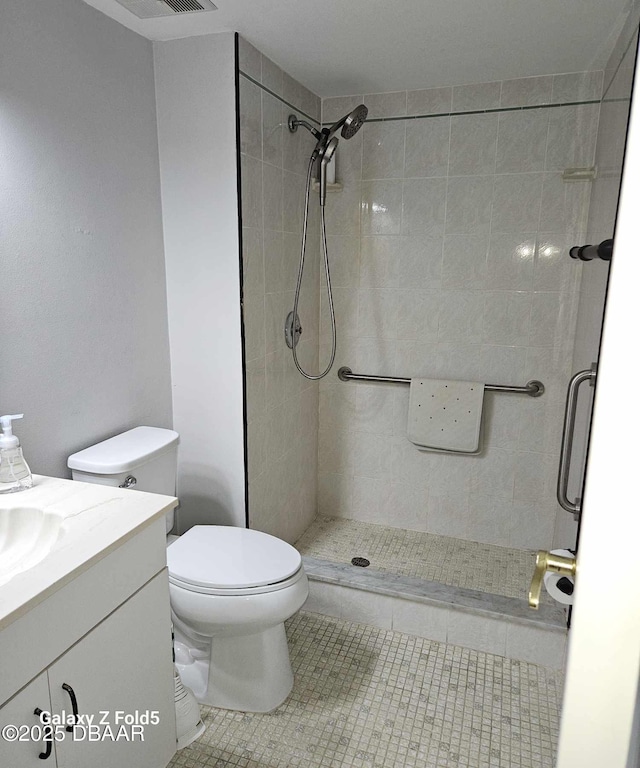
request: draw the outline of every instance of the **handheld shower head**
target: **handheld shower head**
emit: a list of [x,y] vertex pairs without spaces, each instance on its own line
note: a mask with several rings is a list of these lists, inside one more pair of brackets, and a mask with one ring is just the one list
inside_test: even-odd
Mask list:
[[337,148],[339,143],[337,137],[332,137],[329,141],[324,150],[322,154],[321,162],[326,165],[330,162]]
[[336,137],[332,137],[326,146],[320,158],[320,182],[319,186],[320,198],[320,205],[325,207],[327,190],[327,166],[334,155],[338,145],[338,140]]
[[[316,139],[316,145],[309,160],[306,180],[301,253],[293,309],[285,323],[285,337],[292,354],[295,366],[299,373],[309,380],[316,381],[323,378],[331,369],[335,360],[337,345],[336,321],[332,293],[325,222],[325,208],[327,189],[328,166],[336,151],[339,140],[334,134],[340,129],[342,138],[349,139],[363,126],[368,114],[368,108],[362,103],[330,128],[324,127],[319,131],[293,114],[288,117],[288,128],[293,134],[300,125],[306,128]],[[305,371],[298,360],[296,349],[297,340],[296,323],[303,275],[307,237],[307,228],[309,217],[309,195],[313,170],[319,161],[320,218],[320,230],[327,288],[328,304],[330,313],[332,341],[329,363],[321,373],[314,375]]]

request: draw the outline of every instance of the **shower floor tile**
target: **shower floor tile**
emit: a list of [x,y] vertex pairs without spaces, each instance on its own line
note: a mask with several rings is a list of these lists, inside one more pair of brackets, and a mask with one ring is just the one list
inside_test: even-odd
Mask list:
[[239,766],[246,768],[427,768],[553,768],[558,731],[562,674],[539,666],[318,615],[300,613],[287,624],[295,684],[291,697],[275,711],[264,716],[201,707],[207,730],[199,740],[176,754],[169,768],[223,768]]
[[340,518],[318,517],[295,545],[302,555],[335,562],[348,563],[356,556],[368,558],[372,569],[405,575],[502,596],[526,599],[535,563],[535,552],[484,544],[422,532],[394,528]]

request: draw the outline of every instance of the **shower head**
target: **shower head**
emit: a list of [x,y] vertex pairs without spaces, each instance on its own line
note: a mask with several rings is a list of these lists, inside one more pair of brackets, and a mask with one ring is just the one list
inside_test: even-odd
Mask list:
[[351,139],[363,125],[368,115],[368,109],[364,104],[360,104],[348,114],[332,125],[328,132],[328,136],[334,134],[337,130],[341,128],[341,136],[346,139]]
[[[329,128],[325,127],[320,131],[311,125],[307,121],[299,119],[294,113],[289,115],[287,124],[290,132],[295,133],[300,125],[307,130],[316,138],[317,142],[314,152],[316,158],[325,156],[332,137],[337,131],[341,129],[341,136],[346,139],[351,139],[363,125],[368,114],[368,109],[364,104],[360,104],[349,113],[335,123]],[[337,143],[330,152],[334,154]],[[331,158],[328,156],[327,161]]]

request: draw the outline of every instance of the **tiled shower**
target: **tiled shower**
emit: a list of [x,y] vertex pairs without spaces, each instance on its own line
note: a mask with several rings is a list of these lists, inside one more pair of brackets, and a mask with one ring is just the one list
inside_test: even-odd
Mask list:
[[[292,307],[301,235],[305,177],[310,152],[308,135],[288,133],[286,122],[293,103],[297,111],[319,125],[321,100],[280,70],[276,65],[242,40],[239,55],[240,79],[240,117],[242,192],[243,304],[247,393],[247,419],[249,516],[250,526],[292,542],[296,540],[313,521],[317,507],[318,385],[299,376],[284,342],[284,319]],[[316,207],[312,211],[309,229],[309,258],[301,297],[303,333],[298,350],[301,361],[308,367],[317,368],[319,341],[319,220]]]
[[[240,38],[244,307],[248,418],[250,525],[298,544],[312,579],[319,580],[315,609],[338,616],[326,600],[330,584],[392,596],[390,573],[402,599],[441,600],[448,608],[481,604],[484,615],[559,632],[567,615],[547,598],[544,618],[533,619],[525,604],[535,550],[575,546],[577,524],[554,500],[567,383],[574,372],[596,360],[607,273],[606,263],[583,264],[567,257],[570,246],[612,236],[630,86],[630,56],[617,49],[607,70],[569,73],[469,85],[319,99]],[[331,124],[362,102],[370,109],[364,128],[337,148],[336,183],[326,199],[327,238],[338,331],[337,355],[333,369],[318,385],[297,375],[284,340],[284,319],[292,307],[299,255],[306,164],[315,142],[307,132],[289,133],[286,119],[293,113],[317,126]],[[485,394],[484,450],[478,457],[420,452],[406,439],[408,386],[341,381],[336,374],[342,365],[366,375],[459,379],[520,386],[535,378],[545,383],[543,397],[493,392]],[[310,235],[300,314],[303,330],[299,352],[309,370],[322,370],[331,352],[326,286],[320,267],[318,194],[312,191]],[[609,173],[574,182],[571,171],[603,165]],[[353,556],[366,556],[377,575],[349,565]],[[588,414],[582,402],[584,426],[576,441],[578,455],[586,443]],[[511,630],[506,626],[506,643],[480,648],[504,654]],[[561,666],[563,650],[556,644],[552,666]],[[378,602],[368,614],[387,615]],[[377,626],[397,628],[392,617]]]
[[[575,546],[577,523],[554,500],[567,383],[573,374],[596,361],[609,265],[603,262],[583,264],[568,258],[569,247],[612,237],[635,49],[629,34],[606,69],[443,88],[319,99],[240,37],[238,57],[242,217],[242,289],[246,383],[249,525],[297,545],[310,581],[310,599],[287,627],[296,681],[291,697],[272,714],[258,715],[204,709],[211,735],[177,757],[174,765],[208,765],[213,755],[223,765],[440,765],[548,767],[554,765],[566,649],[568,611],[544,595],[538,613],[526,604],[536,550]],[[315,139],[306,131],[289,132],[291,113],[318,129],[335,121],[362,102],[370,109],[364,128],[337,148],[336,181],[327,194],[326,222],[338,337],[335,367],[318,383],[299,376],[284,340],[285,317],[293,307],[302,233],[305,174]],[[543,397],[488,391],[485,396],[484,450],[477,457],[420,452],[407,440],[408,387],[339,380],[337,373],[343,365],[360,374],[471,380],[521,387],[534,378],[545,383]],[[331,330],[322,260],[316,187],[311,194],[307,258],[299,310],[303,333],[297,351],[306,371],[322,371],[331,353]],[[574,462],[582,461],[587,438],[590,392],[581,400]],[[572,170],[593,171],[595,178],[571,181]],[[363,568],[351,564],[355,556],[371,563]]]
[[[489,383],[524,385],[530,378],[543,380],[546,390],[542,398],[486,393],[485,453],[479,458],[419,452],[406,439],[408,387],[340,383],[334,375],[321,381],[319,443],[319,511],[325,514],[515,548],[551,548],[557,511],[553,490],[562,422],[563,396],[570,373],[581,266],[567,259],[567,246],[584,238],[590,185],[562,182],[564,168],[593,165],[602,75],[598,72],[418,92],[355,96],[373,106],[361,136],[339,147],[338,173],[346,189],[329,200],[327,215],[331,230],[344,247],[334,247],[340,345],[339,363],[359,372],[394,376],[478,380]],[[347,106],[344,98],[323,101],[324,119],[330,121]],[[565,107],[543,106],[569,102],[597,102]]]

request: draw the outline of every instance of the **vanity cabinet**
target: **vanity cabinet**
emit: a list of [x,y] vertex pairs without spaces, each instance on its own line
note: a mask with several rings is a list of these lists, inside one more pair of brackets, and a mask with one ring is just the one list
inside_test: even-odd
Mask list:
[[[166,602],[168,581],[165,571],[157,576],[59,659],[48,670],[52,713],[72,712],[74,702],[83,723],[63,740],[54,744],[58,768],[85,768],[92,765],[104,768],[120,768],[125,765],[141,768],[164,768],[175,752],[176,744],[170,625]],[[95,741],[91,740],[86,718],[92,718]]]
[[[85,768],[90,765],[111,768],[129,765],[139,768],[164,768],[174,754],[176,746],[171,647],[166,597],[168,587],[166,571],[163,571],[77,643],[5,705],[0,710],[0,726],[36,726],[31,733],[37,736],[41,723],[34,709],[49,711],[54,716],[79,714],[79,723],[70,734],[59,726],[50,753],[50,765],[59,768]],[[0,741],[0,765],[12,768],[42,765],[48,744],[28,738],[24,741]]]
[[[0,632],[0,702],[0,726],[33,726],[35,740],[9,741],[0,735],[0,768],[25,768],[38,765],[53,768],[123,768],[165,768],[177,750],[170,611],[164,540],[164,520],[158,520],[84,572]],[[34,709],[51,712],[54,717],[79,715],[78,724],[72,733],[59,726],[50,751],[39,736],[42,725]]]

